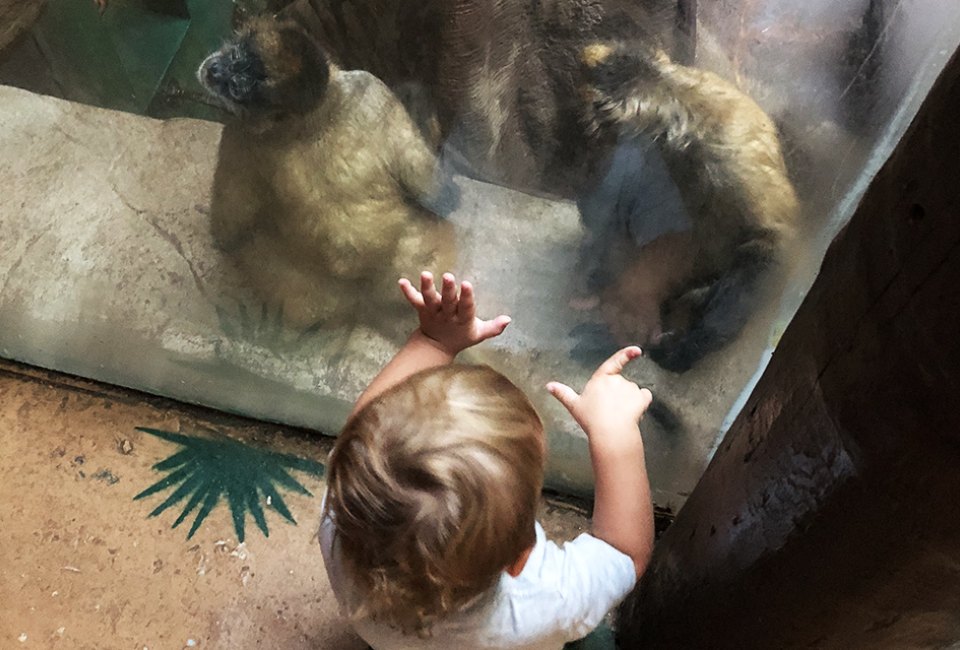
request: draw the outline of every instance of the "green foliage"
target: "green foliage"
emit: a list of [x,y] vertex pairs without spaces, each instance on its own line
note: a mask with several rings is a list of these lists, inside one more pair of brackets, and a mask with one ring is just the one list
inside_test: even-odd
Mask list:
[[153,518],[186,499],[186,503],[171,527],[176,528],[195,510],[198,510],[187,536],[189,540],[224,496],[229,506],[238,540],[244,542],[246,513],[250,513],[257,526],[266,537],[270,534],[261,501],[291,523],[297,524],[279,492],[285,490],[312,496],[310,492],[286,470],[301,471],[319,478],[324,475],[324,466],[320,463],[288,454],[282,454],[255,448],[227,438],[208,438],[179,434],[155,429],[138,427],[140,431],[180,445],[182,449],[152,467],[167,475],[135,496],[136,501],[176,486],[166,499],[148,515]]

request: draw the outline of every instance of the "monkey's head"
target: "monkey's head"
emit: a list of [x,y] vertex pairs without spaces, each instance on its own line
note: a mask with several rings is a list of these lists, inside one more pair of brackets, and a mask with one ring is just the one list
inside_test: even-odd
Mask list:
[[293,22],[276,20],[272,17],[260,17],[252,20],[230,41],[203,61],[197,73],[200,83],[230,111],[240,116],[298,114],[309,112],[319,103],[325,93],[330,73],[328,60],[318,44],[301,28]]
[[638,99],[654,97],[655,89],[660,86],[672,63],[662,50],[635,39],[599,41],[587,44],[580,52],[581,73],[580,92],[583,113],[582,117],[586,131],[594,136],[611,137],[610,129],[605,129],[604,125],[621,122],[629,115],[636,112]]
[[587,86],[607,96],[623,96],[638,82],[656,81],[662,73],[663,66],[670,61],[662,50],[652,48],[637,39],[621,40],[599,41],[586,45],[581,52],[581,61]]

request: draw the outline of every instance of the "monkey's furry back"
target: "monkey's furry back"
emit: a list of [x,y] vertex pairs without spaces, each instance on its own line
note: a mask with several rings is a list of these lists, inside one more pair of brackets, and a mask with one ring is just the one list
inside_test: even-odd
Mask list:
[[438,181],[436,160],[396,97],[378,79],[362,71],[341,71],[331,66],[330,83],[320,106],[309,113],[261,123],[247,119],[224,127],[214,182],[211,229],[218,246],[233,259],[259,298],[283,310],[284,320],[294,327],[389,320],[391,307],[399,305],[400,295],[395,282],[399,275],[412,276],[424,268],[447,270],[455,261],[453,227],[419,205],[416,201],[436,194]]

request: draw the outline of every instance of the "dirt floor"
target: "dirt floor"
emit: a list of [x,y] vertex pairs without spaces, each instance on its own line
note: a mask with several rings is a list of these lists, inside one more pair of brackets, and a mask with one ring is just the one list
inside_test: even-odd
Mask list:
[[[348,650],[367,647],[337,618],[337,610],[313,536],[324,486],[321,472],[332,441],[304,431],[259,423],[0,360],[0,648],[47,648],[148,650],[178,648],[300,648]],[[572,539],[588,525],[581,509],[561,503],[545,502],[542,521],[554,540]]]

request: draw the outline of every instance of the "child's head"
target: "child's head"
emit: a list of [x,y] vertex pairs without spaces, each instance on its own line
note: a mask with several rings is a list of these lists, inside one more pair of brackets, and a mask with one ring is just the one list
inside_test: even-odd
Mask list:
[[545,449],[542,423],[526,396],[508,379],[488,367],[452,365],[419,372],[375,399],[353,417],[341,433],[329,462],[327,507],[332,511],[342,556],[365,597],[355,614],[371,616],[410,631],[422,632],[435,620],[490,588],[504,569],[516,561],[535,542],[535,516],[542,484]]

